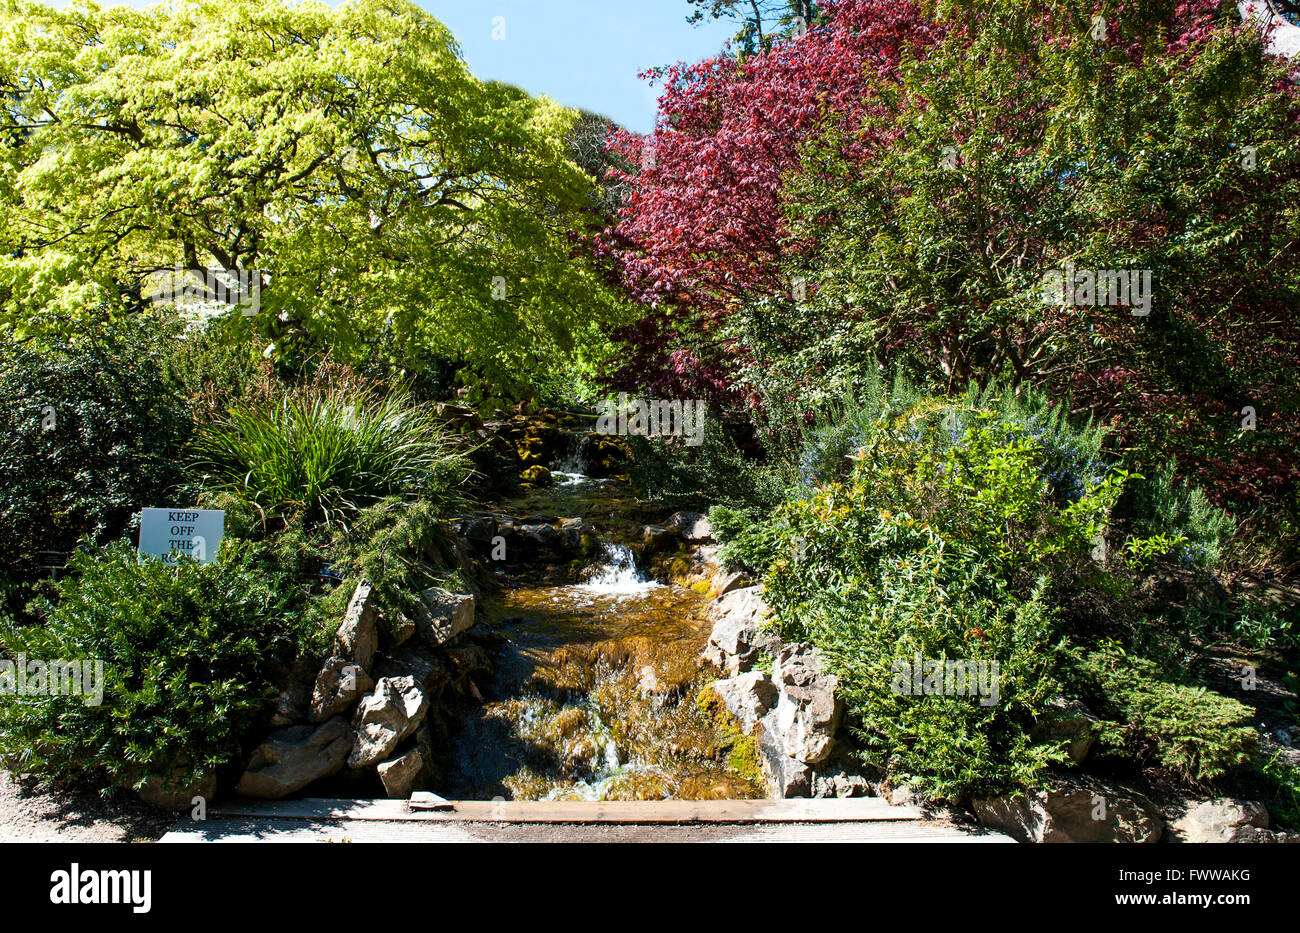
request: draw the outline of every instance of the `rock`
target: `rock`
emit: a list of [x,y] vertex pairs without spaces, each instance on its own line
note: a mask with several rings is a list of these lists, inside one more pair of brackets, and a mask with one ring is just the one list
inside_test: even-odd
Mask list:
[[598,537],[596,528],[581,518],[570,518],[561,522],[559,529],[559,544],[566,552],[584,554],[594,550]]
[[704,652],[704,658],[726,672],[733,675],[749,670],[759,657],[760,628],[771,612],[762,598],[760,586],[732,590],[709,605],[708,616],[713,622],[713,628]]
[[356,731],[355,743],[347,760],[348,766],[354,769],[370,766],[386,758],[423,720],[429,705],[427,696],[411,677],[383,677],[378,681],[373,692],[362,699],[354,715],[353,724]]
[[813,782],[813,790],[811,796],[817,798],[844,798],[873,796],[874,787],[872,783],[862,775],[840,772],[832,775],[815,775]]
[[786,754],[780,738],[764,725],[759,739],[760,761],[769,792],[776,798],[807,797],[812,791],[812,772],[809,766]]
[[667,524],[680,532],[683,539],[690,544],[704,544],[712,541],[712,531],[710,522],[705,515],[695,512],[678,512],[669,517]]
[[370,583],[362,579],[355,589],[336,637],[336,653],[347,658],[362,668],[369,669],[378,646],[378,635],[376,622],[377,608]]
[[422,591],[418,634],[426,642],[436,646],[445,644],[471,627],[474,623],[475,601],[473,596],[466,594],[455,594],[443,589],[435,587]]
[[776,707],[767,717],[772,731],[781,737],[786,754],[808,764],[814,764],[824,760],[831,750],[835,733],[842,715],[842,705],[836,695],[838,679],[822,670],[820,662],[810,646],[795,643],[783,647],[774,665],[772,680],[778,692]]
[[749,576],[743,572],[738,571],[732,572],[724,570],[718,573],[712,583],[716,596],[720,597],[739,589],[751,586],[752,582]]
[[276,709],[269,724],[272,729],[277,729],[306,721],[315,682],[321,663],[321,658],[317,655],[305,655],[298,658],[294,663],[287,682],[278,697]]
[[399,647],[407,642],[412,637],[416,634],[417,628],[415,622],[402,613],[398,618],[394,626],[393,643],[393,647]]
[[560,532],[550,524],[537,522],[523,524],[518,527],[519,534],[525,547],[538,555],[556,554],[560,539]]
[[645,525],[642,530],[642,540],[648,553],[660,552],[671,549],[676,535],[674,531],[657,525]]
[[474,545],[485,548],[489,545],[495,533],[496,524],[491,516],[458,516],[452,520],[452,525],[457,535]]
[[167,810],[178,810],[190,808],[195,797],[200,797],[209,802],[216,796],[217,780],[215,772],[206,772],[192,783],[183,785],[172,782],[164,782],[161,777],[149,777],[135,792],[147,804]]
[[1071,760],[1077,764],[1084,761],[1092,747],[1094,739],[1094,726],[1099,720],[1079,701],[1058,698],[1049,704],[1049,708],[1036,721],[1031,732],[1031,740],[1035,742],[1058,744],[1068,744],[1067,752]]
[[309,710],[308,718],[311,723],[320,723],[343,713],[363,694],[374,686],[374,681],[363,668],[346,658],[337,656],[327,659],[316,679]]
[[425,768],[425,763],[421,752],[417,747],[396,759],[382,763],[377,768],[379,777],[388,797],[394,799],[404,799],[408,798],[416,781]]
[[304,725],[294,726],[274,732],[255,750],[236,788],[237,793],[247,796],[271,799],[278,799],[298,791],[317,780],[333,775],[341,769],[353,744],[353,731],[342,718],[334,718],[318,726]]
[[550,486],[553,481],[552,474],[548,468],[540,464],[534,464],[527,467],[521,472],[520,477],[523,483],[538,487]]
[[777,687],[760,671],[750,671],[729,679],[715,681],[711,686],[729,711],[737,719],[744,733],[749,734],[778,701]]
[[975,812],[984,825],[1004,832],[1021,841],[1032,842],[1124,842],[1155,843],[1161,838],[1164,823],[1155,805],[1143,795],[1131,790],[1093,780],[1058,781],[1055,785],[1031,792],[972,801]]
[[375,680],[385,677],[391,678],[410,677],[432,701],[440,696],[448,684],[454,680],[454,672],[445,650],[434,648],[420,641],[410,643],[394,656],[382,654],[377,655],[374,673]]
[[1257,830],[1267,830],[1269,823],[1269,815],[1266,807],[1258,802],[1223,798],[1194,803],[1183,816],[1169,824],[1169,829],[1174,839],[1180,842],[1201,843],[1223,843],[1249,841],[1259,841]]

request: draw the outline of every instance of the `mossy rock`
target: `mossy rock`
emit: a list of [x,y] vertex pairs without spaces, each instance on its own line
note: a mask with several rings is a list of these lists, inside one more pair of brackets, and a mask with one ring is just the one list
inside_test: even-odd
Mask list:
[[520,475],[522,482],[528,485],[536,487],[543,487],[551,485],[553,480],[550,470],[544,466],[539,464],[535,464],[525,468]]

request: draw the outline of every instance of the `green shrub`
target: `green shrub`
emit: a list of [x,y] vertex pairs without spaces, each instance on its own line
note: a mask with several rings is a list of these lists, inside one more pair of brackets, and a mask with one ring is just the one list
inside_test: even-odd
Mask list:
[[1107,718],[1099,735],[1103,753],[1120,754],[1142,761],[1154,761],[1185,782],[1206,782],[1220,779],[1253,760],[1258,748],[1258,736],[1250,724],[1251,710],[1243,704],[1200,687],[1169,682],[1161,677],[1160,669],[1149,660],[1127,654],[1113,647],[1104,647],[1085,656],[1084,669],[1092,684],[1088,699],[1095,712]]
[[214,487],[230,490],[284,521],[300,514],[307,521],[342,522],[367,506],[389,496],[450,503],[468,471],[464,456],[427,406],[412,403],[401,393],[381,397],[355,389],[293,389],[268,405],[236,403],[224,417],[201,431],[197,444],[201,466],[210,472]]
[[628,471],[629,478],[642,493],[671,507],[705,509],[714,504],[768,511],[783,501],[792,482],[780,457],[762,454],[756,444],[744,444],[726,427],[711,416],[706,419],[702,444],[693,447],[665,443],[657,439],[632,435],[627,438],[633,461]]
[[739,510],[716,504],[709,511],[708,516],[714,537],[719,543],[718,560],[730,570],[743,570],[760,575],[781,552],[784,541],[778,527],[754,510]]
[[180,388],[165,376],[159,340],[144,324],[120,328],[78,343],[8,347],[0,352],[0,428],[6,439],[0,450],[0,565],[14,570],[34,567],[40,551],[71,552],[83,536],[99,542],[120,536],[141,504],[158,504],[190,479],[182,452],[192,430],[187,402]]
[[[1023,786],[1064,753],[1060,747],[1030,740],[1034,719],[1069,686],[1062,680],[1067,643],[1057,603],[1072,588],[1092,587],[1100,576],[1091,552],[1126,477],[1096,460],[1097,447],[1071,437],[1059,422],[1032,422],[1022,408],[977,394],[962,400],[928,399],[909,407],[885,405],[861,430],[849,475],[779,509],[768,521],[769,531],[784,538],[768,567],[765,591],[787,637],[812,641],[838,676],[861,752],[869,762],[934,797],[954,800]],[[998,663],[997,702],[960,695],[909,695],[894,688],[894,663],[921,661]],[[737,541],[762,541],[758,531],[740,529]],[[723,514],[724,535],[734,527]]]
[[1224,547],[1236,531],[1236,523],[1227,513],[1213,505],[1202,489],[1175,480],[1176,462],[1171,459],[1162,466],[1150,471],[1149,476],[1137,477],[1129,484],[1116,510],[1117,516],[1127,520],[1133,534],[1145,536],[1161,535],[1182,540],[1176,554],[1182,564],[1204,570],[1214,570],[1222,561]]
[[1262,766],[1260,775],[1270,797],[1269,809],[1274,818],[1286,826],[1292,828],[1300,828],[1300,769],[1286,763],[1277,752]]
[[183,783],[240,758],[249,734],[276,695],[276,678],[294,653],[294,626],[274,583],[254,565],[249,551],[224,545],[217,561],[203,566],[186,560],[173,569],[154,559],[141,560],[124,540],[101,549],[76,552],[45,624],[20,626],[7,619],[0,623],[0,644],[8,657],[102,660],[105,686],[102,705],[88,705],[81,696],[0,698],[0,753],[12,769],[48,776],[106,774],[116,781],[135,784],[154,776]]

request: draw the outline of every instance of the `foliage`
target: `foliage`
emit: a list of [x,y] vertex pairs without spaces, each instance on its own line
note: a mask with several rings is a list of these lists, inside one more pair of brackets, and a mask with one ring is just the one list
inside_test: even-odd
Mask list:
[[585,258],[574,255],[573,236],[587,229],[592,178],[566,157],[565,146],[577,113],[503,84],[480,82],[470,74],[448,29],[406,0],[360,0],[337,7],[238,0],[194,0],[142,10],[88,5],[56,10],[20,0],[5,0],[0,38],[0,87],[6,126],[0,144],[0,329],[9,334],[60,333],[142,307],[160,290],[160,270],[213,269],[256,277],[261,296],[250,317],[227,312],[222,323],[237,333],[257,332],[275,358],[294,364],[324,346],[347,359],[386,325],[393,331],[399,365],[429,349],[454,357],[471,355],[501,383],[526,382],[530,373],[587,365],[606,343],[600,327],[621,318],[620,302]]
[[[1092,429],[1070,431],[1058,420],[1035,422],[1026,404],[1003,398],[1004,409],[967,405],[964,400],[932,399],[890,408],[887,396],[875,419],[855,417],[863,432],[846,478],[817,485],[811,493],[783,505],[769,523],[784,539],[765,576],[766,597],[780,618],[784,636],[813,642],[839,678],[866,759],[932,795],[952,800],[1022,785],[1060,756],[1060,749],[1030,741],[1033,720],[1063,688],[1062,661],[1067,645],[1058,603],[1065,588],[1095,585],[1090,552],[1126,477],[1119,471],[1097,470],[1091,460],[1062,458],[1062,450],[1096,451],[1100,440]],[[911,696],[894,691],[893,663],[912,659],[999,662],[1000,697],[988,706],[969,696]],[[1080,470],[1062,484],[1062,462]],[[736,541],[754,540],[754,532],[740,532]],[[735,529],[731,516],[723,515],[723,528]],[[1000,399],[977,391],[972,399]]]
[[[788,483],[780,458],[756,456],[753,444],[744,445],[731,428],[710,417],[705,420],[703,442],[696,447],[633,435],[627,438],[632,454],[629,476],[636,487],[646,496],[671,506],[705,509],[712,503],[741,507],[757,507],[765,511],[774,507],[783,499]],[[746,432],[742,427],[738,433],[743,437]]]
[[759,575],[779,556],[780,550],[785,544],[780,528],[766,519],[758,510],[737,510],[724,505],[715,505],[707,512],[714,538],[719,542],[718,559],[727,569],[742,570]]
[[143,501],[168,495],[189,480],[182,453],[193,428],[184,389],[168,372],[164,349],[173,337],[165,327],[153,333],[154,321],[144,321],[106,330],[75,341],[54,340],[7,346],[0,353],[0,426],[6,437],[0,464],[0,563],[15,572],[24,567],[31,569],[40,551],[70,552],[83,535],[100,542],[120,535]]
[[345,388],[305,388],[286,391],[271,406],[235,404],[225,417],[201,430],[197,443],[202,466],[210,471],[214,487],[233,490],[271,515],[287,518],[301,514],[306,521],[340,522],[367,505],[389,496],[421,497],[441,503],[455,501],[456,489],[467,473],[466,461],[428,406],[411,403],[403,394],[379,396]]
[[1250,723],[1251,709],[1238,702],[1199,687],[1167,682],[1153,662],[1128,654],[1112,646],[1104,646],[1086,656],[1083,669],[1093,680],[1090,699],[1095,711],[1107,717],[1099,736],[1104,749],[1140,760],[1154,760],[1185,782],[1206,782],[1216,780],[1253,761],[1258,745],[1258,737]]
[[103,705],[90,705],[80,696],[32,696],[0,702],[0,752],[15,769],[49,776],[106,773],[115,780],[134,784],[155,776],[183,784],[202,773],[240,760],[246,736],[276,696],[275,682],[282,665],[293,657],[294,634],[273,580],[252,565],[249,551],[223,547],[218,561],[203,566],[184,559],[175,569],[153,559],[140,560],[126,541],[77,552],[44,625],[17,626],[9,619],[0,624],[0,643],[9,657],[102,660],[105,682]]

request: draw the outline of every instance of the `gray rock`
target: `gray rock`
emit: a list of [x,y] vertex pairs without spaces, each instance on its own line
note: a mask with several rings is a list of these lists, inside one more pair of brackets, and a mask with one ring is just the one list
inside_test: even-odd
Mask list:
[[843,772],[839,772],[834,774],[814,775],[812,797],[819,798],[848,798],[873,796],[875,786],[865,776]]
[[1259,841],[1257,830],[1267,830],[1269,823],[1269,815],[1265,806],[1259,802],[1222,798],[1194,803],[1183,816],[1169,824],[1169,830],[1174,839],[1181,842],[1198,843],[1223,843],[1247,841]]
[[407,642],[416,634],[417,628],[415,622],[403,614],[398,616],[397,620],[394,626],[393,643],[393,647],[399,647]]
[[752,582],[749,576],[741,571],[727,571],[723,570],[716,575],[713,581],[713,586],[716,596],[720,597],[737,590],[751,586]]
[[373,692],[362,699],[354,715],[353,724],[356,731],[355,742],[347,761],[349,767],[355,769],[373,765],[388,757],[404,739],[412,733],[424,719],[429,705],[427,696],[411,677],[384,677],[379,680]]
[[409,797],[417,780],[426,767],[421,751],[416,748],[393,760],[381,763],[377,768],[378,775],[388,797],[394,799],[405,799]]
[[744,733],[750,733],[776,703],[778,698],[777,688],[761,671],[750,671],[729,679],[715,681],[712,686],[728,710],[737,719]]
[[1094,743],[1094,726],[1099,720],[1079,701],[1059,698],[1051,702],[1048,709],[1037,719],[1031,732],[1031,740],[1039,743],[1068,744],[1067,752],[1071,760],[1077,764],[1085,760]]
[[1119,842],[1152,843],[1160,840],[1164,826],[1163,819],[1154,804],[1144,796],[1132,790],[1092,780],[1059,781],[1051,786],[1031,792],[973,801],[973,809],[983,824],[1025,842]]
[[278,799],[298,791],[317,780],[333,775],[342,768],[353,742],[353,731],[342,718],[334,718],[319,726],[305,725],[294,726],[272,733],[254,752],[247,767],[236,788],[237,793],[247,796],[271,799]]
[[771,614],[763,599],[761,585],[733,590],[713,601],[708,608],[708,617],[713,621],[713,627],[704,652],[705,659],[733,676],[750,669],[758,659],[762,625]]
[[378,635],[376,622],[377,606],[370,583],[362,579],[355,589],[336,637],[336,653],[369,670],[378,646]]
[[327,659],[316,679],[309,710],[308,718],[311,723],[320,723],[343,713],[363,694],[374,686],[374,681],[363,668],[346,658],[337,656]]
[[669,518],[667,524],[679,531],[686,542],[693,544],[704,544],[712,541],[712,532],[711,525],[706,516],[700,513],[683,511],[675,513]]
[[781,738],[786,754],[808,764],[818,763],[829,755],[842,713],[842,705],[836,695],[838,679],[823,671],[820,662],[810,646],[794,643],[783,647],[774,665],[772,679],[778,691],[777,704],[767,718],[771,730]]
[[518,531],[520,536],[527,547],[540,554],[552,554],[556,553],[560,540],[560,532],[550,524],[537,523],[519,525]]
[[418,623],[418,634],[426,643],[436,646],[443,645],[470,628],[474,623],[475,601],[473,596],[466,594],[456,594],[435,586],[422,592]]
[[764,726],[759,737],[760,762],[769,793],[779,799],[809,796],[812,790],[812,770],[808,765],[786,754],[780,738]]

